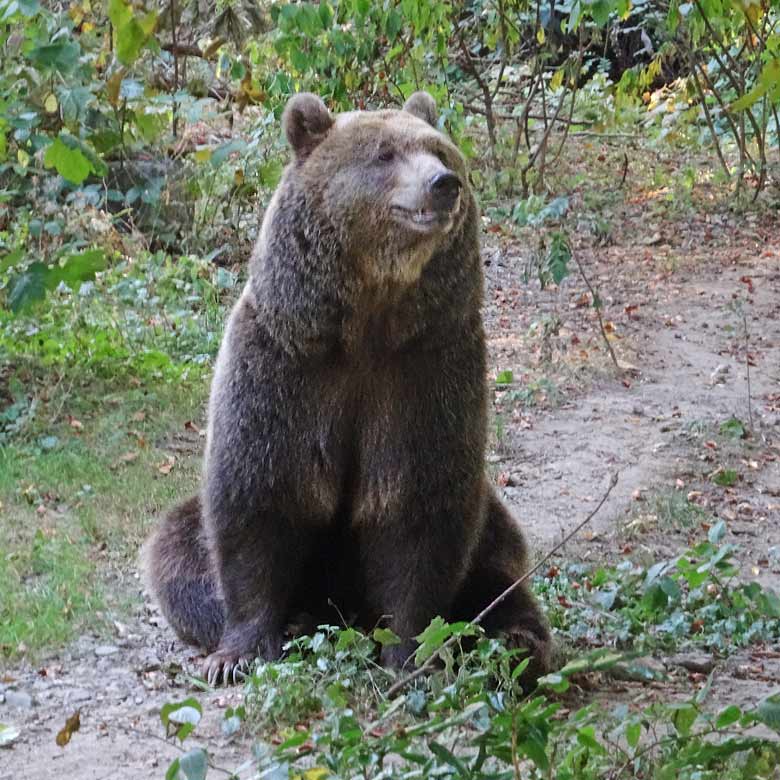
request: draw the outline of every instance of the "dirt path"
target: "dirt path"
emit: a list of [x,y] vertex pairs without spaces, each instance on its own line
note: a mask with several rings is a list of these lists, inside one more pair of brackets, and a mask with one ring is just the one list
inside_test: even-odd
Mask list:
[[[517,269],[525,264],[519,257],[488,268],[490,304],[488,311],[493,377],[501,370],[513,369],[514,376],[538,377],[545,369],[533,344],[537,337],[516,338],[549,312],[552,298],[563,322],[558,338],[570,354],[548,369],[562,378],[561,403],[540,411],[500,403],[504,431],[497,454],[490,456],[507,500],[540,549],[551,546],[598,502],[612,472],[621,475],[608,507],[596,517],[585,537],[610,542],[653,491],[680,491],[714,515],[725,519],[735,535],[761,540],[761,556],[780,540],[780,234],[771,220],[760,243],[733,228],[732,238],[713,250],[696,239],[711,233],[706,223],[691,226],[687,239],[675,249],[667,245],[634,263],[626,262],[626,248],[617,246],[598,252],[583,248],[587,270],[606,302],[604,314],[616,337],[613,342],[620,361],[636,368],[617,380],[610,369],[592,310],[579,305],[588,291],[580,277],[567,280],[561,295],[522,287]],[[752,413],[754,433],[733,445],[718,434],[720,425],[733,416],[747,425]],[[715,488],[708,477],[720,466],[736,469],[740,479],[731,489]],[[652,527],[644,542],[660,554],[670,553],[680,544],[655,532]],[[685,271],[659,274],[665,254],[688,252]],[[745,363],[746,350],[750,356],[750,405]],[[508,323],[512,337],[501,334],[503,324]],[[603,353],[600,362],[592,356],[594,349]],[[749,341],[745,349],[744,311]],[[581,362],[580,352],[588,352],[588,363]]]
[[[617,380],[606,363],[591,309],[580,305],[586,287],[573,277],[558,294],[521,283],[526,257],[510,239],[488,253],[486,322],[490,336],[491,371],[512,369],[516,380],[536,381],[548,371],[556,376],[558,403],[548,404],[554,385],[541,383],[536,406],[527,409],[499,393],[498,404],[503,428],[490,464],[509,501],[539,550],[549,545],[594,507],[613,471],[620,471],[619,487],[586,536],[568,551],[565,557],[614,558],[627,538],[626,525],[658,486],[683,492],[711,513],[726,518],[756,576],[778,588],[780,561],[766,552],[780,545],[780,233],[772,222],[740,231],[728,223],[717,229],[703,220],[651,247],[634,251],[629,216],[614,246],[595,250],[585,245],[576,248],[605,301],[605,316],[613,325],[618,356],[638,369]],[[7,670],[0,680],[0,722],[19,727],[21,734],[11,747],[0,751],[0,780],[71,778],[79,780],[149,780],[162,778],[177,751],[164,741],[159,715],[161,705],[191,695],[179,672],[194,660],[147,603],[117,626],[113,638],[86,637],[36,668],[25,666]],[[220,721],[224,708],[240,702],[238,690],[198,693],[206,717],[187,747],[208,744],[218,765],[234,768],[249,751],[246,741],[221,737]],[[721,690],[750,697],[767,688],[780,671],[778,659],[758,658],[747,653],[724,665]],[[731,308],[736,296],[744,302],[750,340],[753,435],[732,445],[717,436],[718,426],[732,415],[748,422],[744,337],[741,318]],[[633,543],[662,558],[684,545],[686,530],[652,526],[634,532]],[[553,311],[562,321],[556,335],[546,340],[523,334]],[[64,749],[56,745],[55,736],[75,710],[80,710],[81,726]],[[731,488],[715,487],[707,477],[721,465],[737,470],[741,479]],[[675,256],[683,267],[669,272],[669,259]],[[141,594],[136,579],[124,591]],[[641,686],[633,696],[653,695]],[[543,360],[551,351],[561,359]]]

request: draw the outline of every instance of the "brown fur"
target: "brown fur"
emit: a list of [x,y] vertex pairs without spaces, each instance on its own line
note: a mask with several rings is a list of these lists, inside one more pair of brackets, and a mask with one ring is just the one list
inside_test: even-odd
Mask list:
[[[483,291],[476,203],[468,187],[464,161],[450,141],[431,126],[437,113],[430,97],[418,92],[402,111],[356,112],[331,117],[318,97],[300,94],[287,107],[282,123],[295,154],[269,207],[251,263],[249,282],[230,316],[212,386],[202,495],[171,512],[148,544],[148,576],[165,615],[182,637],[211,651],[204,670],[212,680],[251,656],[278,657],[286,624],[298,610],[335,622],[336,613],[327,614],[327,595],[369,627],[380,615],[391,615],[390,626],[405,641],[386,652],[383,661],[398,666],[414,648],[413,639],[435,615],[468,620],[526,569],[525,545],[518,526],[502,506],[484,475],[487,410],[485,342],[480,310]],[[545,667],[549,632],[529,589],[521,587],[487,619],[489,631],[511,633],[535,653],[538,671]]]

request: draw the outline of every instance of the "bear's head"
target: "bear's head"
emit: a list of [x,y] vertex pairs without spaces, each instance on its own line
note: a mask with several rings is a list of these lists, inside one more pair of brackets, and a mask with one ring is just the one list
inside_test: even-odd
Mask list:
[[458,236],[474,206],[468,183],[464,159],[454,144],[436,128],[437,109],[429,94],[418,91],[407,100],[402,110],[357,111],[331,115],[321,99],[306,92],[291,98],[283,114],[283,129],[295,156],[286,178],[305,191],[308,207],[319,211],[336,231],[342,251],[355,260],[367,278],[378,283],[414,283],[435,253],[447,247]]

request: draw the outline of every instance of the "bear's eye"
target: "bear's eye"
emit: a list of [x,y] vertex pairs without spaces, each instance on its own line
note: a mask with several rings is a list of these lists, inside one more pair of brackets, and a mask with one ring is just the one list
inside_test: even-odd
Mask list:
[[446,166],[449,167],[449,162],[446,154],[443,151],[439,150],[435,153],[439,161]]
[[377,157],[378,161],[385,163],[393,161],[395,154],[392,148],[384,147],[379,150]]

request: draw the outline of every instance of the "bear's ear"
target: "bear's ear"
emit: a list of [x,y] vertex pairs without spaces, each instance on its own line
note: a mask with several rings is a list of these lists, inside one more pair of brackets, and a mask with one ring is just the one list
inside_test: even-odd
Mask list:
[[282,124],[286,138],[293,149],[297,159],[305,159],[325,137],[333,124],[333,119],[323,101],[316,95],[309,93],[300,93],[289,100],[285,108],[282,118]]
[[403,107],[403,110],[423,120],[433,127],[437,127],[438,117],[438,111],[434,100],[431,95],[423,91],[419,91],[414,93],[408,98]]

